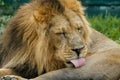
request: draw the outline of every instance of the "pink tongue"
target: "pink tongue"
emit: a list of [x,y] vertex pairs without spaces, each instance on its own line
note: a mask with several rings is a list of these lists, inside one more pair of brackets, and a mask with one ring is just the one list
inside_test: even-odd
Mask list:
[[76,59],[69,61],[77,68],[83,66],[85,63],[85,58],[78,58],[80,59]]

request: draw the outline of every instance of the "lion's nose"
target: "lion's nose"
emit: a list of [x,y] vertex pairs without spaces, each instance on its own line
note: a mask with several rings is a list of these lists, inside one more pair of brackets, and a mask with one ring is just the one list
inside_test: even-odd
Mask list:
[[76,48],[71,50],[74,51],[77,55],[78,56],[79,56],[81,51],[83,48],[84,47],[80,48]]

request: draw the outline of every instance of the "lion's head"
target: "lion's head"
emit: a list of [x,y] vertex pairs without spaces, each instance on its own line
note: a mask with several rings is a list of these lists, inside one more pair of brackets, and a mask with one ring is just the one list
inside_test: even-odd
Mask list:
[[25,64],[29,64],[25,66],[27,66],[30,68],[35,69],[37,68],[38,73],[41,74],[43,70],[43,69],[48,72],[49,71],[69,66],[69,62],[74,59],[77,59],[81,57],[85,57],[85,56],[87,52],[87,48],[89,41],[89,36],[90,32],[89,25],[87,21],[84,16],[83,9],[83,8],[78,1],[74,0],[33,0],[32,2],[21,7],[18,11],[16,15],[7,27],[2,40],[3,40],[3,53],[8,52],[6,53],[12,56],[14,55],[14,57],[12,57],[4,59],[7,63],[3,63],[6,64],[5,67],[15,68],[17,72],[18,71],[22,70],[21,66]]
[[[89,41],[89,36],[90,32],[89,25],[86,19],[84,18],[83,14],[83,9],[78,1],[77,3],[76,0],[61,0],[63,1],[57,0],[53,0],[53,4],[52,2],[49,3],[49,0],[46,1],[48,1],[49,5],[46,6],[44,1],[44,6],[46,7],[44,11],[43,12],[35,12],[34,15],[36,20],[38,20],[38,22],[40,25],[41,27],[41,18],[43,21],[42,28],[40,28],[41,30],[39,31],[41,35],[42,33],[43,39],[40,39],[40,41],[43,40],[40,44],[44,45],[44,48],[47,48],[46,55],[48,55],[50,57],[51,54],[51,60],[48,59],[48,64],[49,68],[52,63],[52,59],[53,60],[57,63],[53,65],[57,65],[63,67],[67,65],[67,67],[72,65],[67,64],[71,61],[71,60],[80,58],[81,57],[85,57],[85,56],[87,52],[87,45]],[[43,18],[39,17],[39,15],[40,13],[44,13]],[[47,58],[49,57],[44,58],[46,59]],[[45,52],[44,50],[43,53]],[[58,64],[57,62],[58,59]],[[46,47],[47,46],[49,47]],[[54,59],[55,57],[55,60]]]

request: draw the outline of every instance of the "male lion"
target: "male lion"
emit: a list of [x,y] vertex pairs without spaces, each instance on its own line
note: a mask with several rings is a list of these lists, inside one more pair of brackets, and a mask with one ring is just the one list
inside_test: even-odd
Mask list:
[[[10,79],[26,80],[24,79],[27,78],[32,78],[35,80],[119,80],[120,76],[120,46],[113,41],[103,35],[90,27],[89,24],[84,16],[83,9],[79,2],[76,0],[35,0],[30,3],[23,6],[21,8],[13,19],[8,26],[5,32],[1,42],[0,65],[1,65],[0,76],[9,75],[19,75],[17,76],[8,76],[2,77],[3,80]],[[83,66],[81,68],[64,68],[67,67],[73,67],[73,65],[76,67]],[[86,57],[86,62],[84,66],[83,67],[84,62],[84,58],[80,58],[82,57]],[[40,76],[38,76],[44,72],[48,72],[45,74]],[[48,71],[52,71],[54,72],[50,72]],[[56,70],[59,69],[61,69],[61,70]],[[54,70],[58,71],[53,71]],[[17,77],[20,76],[22,77]]]
[[[84,14],[80,9],[81,12],[68,5],[65,8],[64,3],[69,4],[68,2],[64,1],[60,2],[56,0],[35,0],[25,5],[20,8],[15,16],[9,24],[3,34],[4,34],[1,40],[0,57],[0,68],[1,66],[0,73],[0,78],[1,76],[10,75],[17,75],[21,76],[25,78],[34,78],[41,74],[51,71],[67,67],[72,67],[74,63],[74,67],[79,67],[85,64],[85,59],[84,58],[87,52],[87,46],[88,46],[90,30],[88,26],[82,18],[84,17],[80,15]],[[75,3],[74,7],[80,6],[79,5],[79,3]],[[77,14],[74,12],[76,10]]]

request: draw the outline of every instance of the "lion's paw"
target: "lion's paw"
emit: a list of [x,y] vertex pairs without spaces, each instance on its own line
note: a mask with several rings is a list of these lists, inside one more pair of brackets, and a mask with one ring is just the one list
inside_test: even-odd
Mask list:
[[10,75],[7,75],[2,77],[1,76],[0,80],[19,80],[14,76]]

